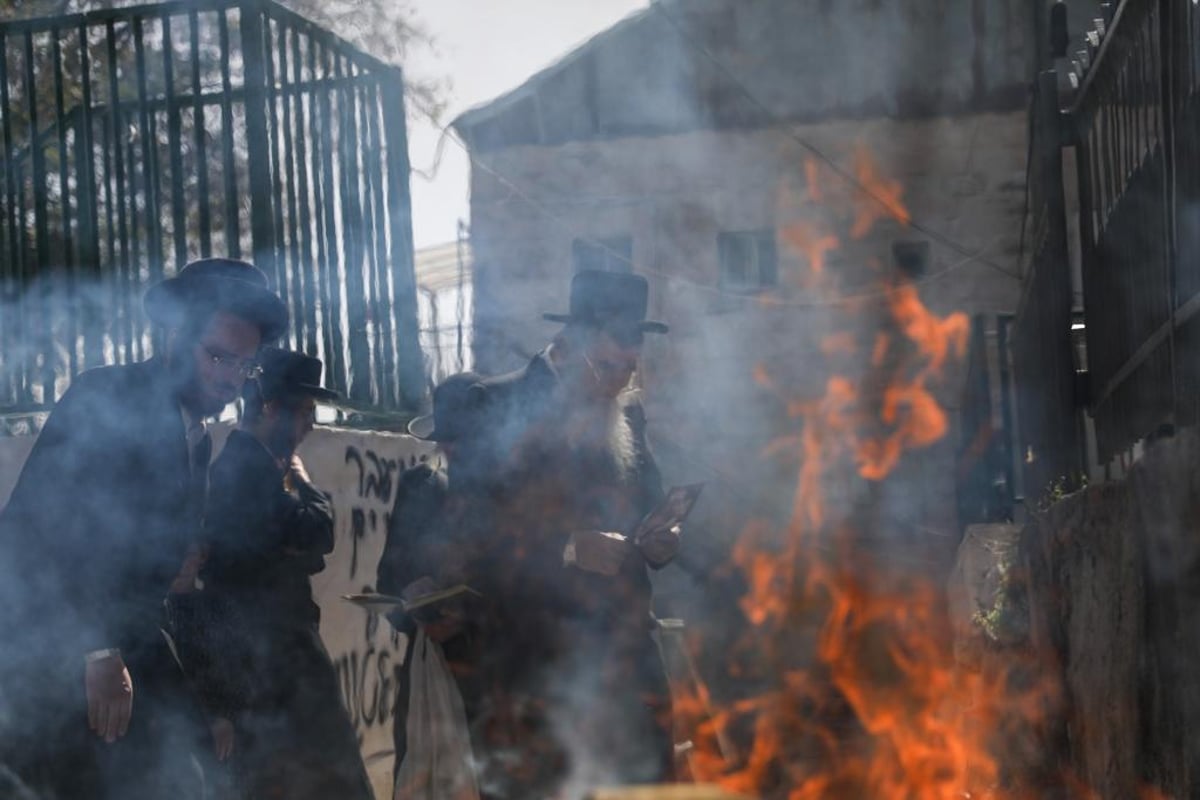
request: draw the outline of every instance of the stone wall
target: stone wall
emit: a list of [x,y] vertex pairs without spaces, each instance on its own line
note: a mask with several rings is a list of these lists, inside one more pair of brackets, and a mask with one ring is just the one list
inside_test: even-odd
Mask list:
[[[326,559],[326,569],[312,578],[314,595],[322,610],[321,634],[337,671],[345,702],[358,735],[377,799],[391,798],[393,755],[391,728],[395,702],[396,672],[402,662],[406,642],[385,621],[341,599],[343,595],[372,589],[400,472],[430,454],[427,445],[409,436],[318,427],[304,442],[299,452],[316,484],[332,495],[335,514],[336,549]],[[34,437],[0,437],[0,500],[6,503]],[[219,430],[214,438],[217,448],[223,443],[227,430]]]
[[1076,783],[1090,788],[1097,797],[1118,800],[1143,796],[1153,787],[1173,798],[1194,797],[1200,789],[1200,536],[1200,431],[1190,430],[1152,444],[1123,481],[1089,487],[1058,502],[1026,527],[1021,548],[1028,576],[1031,616],[1031,643],[1040,660],[1060,675],[1067,703],[1058,739],[1058,756]]

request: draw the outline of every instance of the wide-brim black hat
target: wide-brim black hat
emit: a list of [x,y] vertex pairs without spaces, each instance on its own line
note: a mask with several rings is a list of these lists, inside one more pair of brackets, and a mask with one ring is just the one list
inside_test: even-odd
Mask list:
[[321,360],[303,353],[277,348],[266,348],[261,352],[259,360],[262,370],[258,383],[264,400],[271,401],[291,397],[310,397],[318,401],[335,402],[341,399],[339,393],[321,385],[323,364]]
[[269,288],[266,275],[251,264],[233,259],[209,258],[187,263],[177,275],[148,288],[142,302],[148,317],[154,322],[169,328],[179,326],[193,311],[228,311],[257,325],[265,342],[276,341],[286,332],[288,321],[287,305]]
[[468,371],[453,375],[445,379],[433,390],[432,413],[416,417],[408,423],[407,430],[410,435],[423,440],[435,442],[453,442],[470,434],[478,422],[478,415],[483,405],[484,389],[479,385],[483,377],[473,372]]
[[663,322],[647,320],[649,287],[645,278],[638,274],[592,270],[585,270],[577,273],[572,279],[568,314],[549,313],[543,314],[545,320],[562,323],[575,323],[600,327],[622,328],[640,333],[667,333],[670,327]]

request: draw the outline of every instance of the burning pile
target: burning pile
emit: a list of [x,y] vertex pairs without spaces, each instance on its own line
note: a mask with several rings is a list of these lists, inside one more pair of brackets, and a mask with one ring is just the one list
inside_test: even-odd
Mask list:
[[[748,631],[730,658],[730,677],[751,690],[748,699],[717,707],[703,685],[677,704],[696,737],[691,765],[696,778],[731,790],[765,798],[865,798],[893,800],[1012,796],[1018,790],[1004,777],[998,739],[1011,724],[1033,725],[1053,695],[1053,688],[1032,680],[1016,690],[1010,675],[960,670],[953,657],[953,636],[942,591],[932,577],[900,570],[873,557],[860,538],[885,526],[876,488],[905,464],[905,459],[946,437],[949,420],[934,395],[946,365],[965,356],[969,322],[961,312],[940,318],[926,307],[912,278],[874,265],[870,290],[831,303],[845,329],[832,332],[822,343],[829,369],[822,396],[799,400],[785,396],[764,367],[755,372],[759,383],[779,393],[799,431],[772,443],[768,456],[796,458],[798,474],[790,520],[782,532],[765,522],[750,523],[735,546],[735,560],[749,587],[740,602]],[[809,264],[804,287],[841,291],[826,259],[839,245],[839,236],[814,213],[826,214],[860,240],[882,219],[909,222],[899,184],[886,179],[864,151],[858,150],[854,174],[874,195],[847,193],[840,199],[819,184],[820,166],[807,163],[807,199],[821,206],[784,230],[781,239]],[[830,500],[831,490],[861,481],[868,500],[850,504]],[[864,333],[863,314],[874,310],[876,318]]]

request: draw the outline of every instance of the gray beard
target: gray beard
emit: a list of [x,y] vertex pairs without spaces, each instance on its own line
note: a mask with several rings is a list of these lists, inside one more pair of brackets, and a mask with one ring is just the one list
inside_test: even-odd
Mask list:
[[634,471],[637,456],[633,433],[619,398],[600,405],[573,408],[567,413],[564,423],[567,442],[574,449],[601,452],[610,457],[622,479],[630,477]]

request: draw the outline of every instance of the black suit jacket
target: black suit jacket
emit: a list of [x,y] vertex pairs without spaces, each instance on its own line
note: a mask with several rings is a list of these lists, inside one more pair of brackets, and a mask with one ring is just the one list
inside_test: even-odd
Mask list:
[[588,617],[606,627],[614,625],[647,642],[652,590],[647,568],[658,569],[665,564],[649,564],[639,553],[626,559],[616,579],[562,568],[562,553],[572,530],[602,530],[629,533],[663,496],[661,475],[647,441],[645,414],[635,394],[620,399],[632,436],[637,460],[628,474],[618,474],[612,462],[573,450],[564,437],[561,404],[556,392],[558,379],[544,354],[536,355],[523,370],[483,381],[487,436],[497,478],[495,516],[499,533],[491,543],[490,560],[508,564],[510,586],[498,590],[516,600],[522,617],[528,608],[570,618]]
[[8,611],[26,652],[64,659],[73,670],[81,670],[83,654],[98,648],[117,647],[130,654],[160,644],[164,597],[197,531],[200,510],[192,488],[185,429],[176,392],[163,362],[152,361],[94,369],[79,375],[51,413],[30,454],[0,522],[0,558],[15,571],[15,601]]
[[334,546],[333,510],[327,496],[310,483],[297,482],[295,496],[284,489],[284,472],[270,452],[250,434],[235,429],[212,468],[202,539],[209,554],[202,571],[204,589],[172,599],[179,654],[202,704],[212,715],[232,718],[248,708],[276,704],[278,696],[294,684],[296,664],[307,661],[297,657],[296,648],[323,653],[317,630],[320,612],[312,596],[309,576],[324,569],[324,557]]
[[[629,553],[613,577],[564,566],[564,549],[573,531],[591,530],[629,532],[662,497],[661,477],[645,437],[645,415],[635,394],[619,399],[633,439],[634,462],[623,466],[605,449],[572,443],[569,428],[573,423],[557,389],[558,378],[542,354],[520,371],[483,382],[487,432],[498,481],[491,492],[490,535],[486,538],[480,586],[493,617],[482,628],[480,673],[487,681],[479,702],[484,718],[476,727],[486,732],[496,727],[507,759],[513,741],[534,768],[519,777],[501,770],[487,776],[508,787],[506,796],[525,797],[553,795],[560,779],[556,765],[569,758],[552,719],[581,720],[570,740],[584,752],[604,752],[610,763],[623,765],[613,772],[615,783],[658,782],[669,779],[673,748],[666,677],[651,632],[652,583],[647,560],[639,552]],[[478,752],[488,772],[494,743],[483,742]]]
[[327,496],[310,483],[295,481],[295,496],[284,489],[284,473],[271,453],[249,433],[234,430],[211,470],[208,508],[204,528],[204,540],[211,550],[202,574],[207,591],[223,592],[232,597],[251,621],[270,627],[312,628],[319,624],[319,609],[312,597],[309,576],[325,569],[324,556],[334,549],[334,528],[332,507]]

